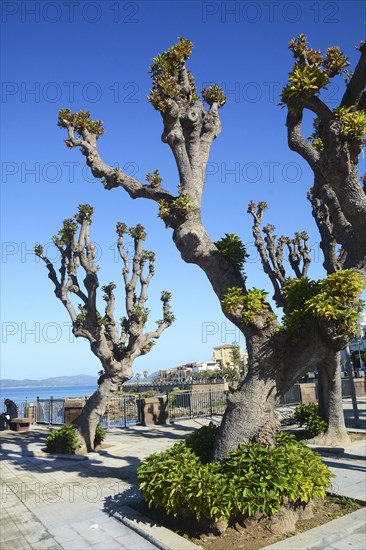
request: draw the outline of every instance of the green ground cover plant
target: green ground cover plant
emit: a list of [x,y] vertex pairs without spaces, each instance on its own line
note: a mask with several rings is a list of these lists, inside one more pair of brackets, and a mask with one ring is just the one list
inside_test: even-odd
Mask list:
[[322,463],[321,458],[292,435],[280,432],[276,437],[276,444],[272,446],[253,442],[245,445],[239,445],[229,456],[228,460],[213,462],[207,462],[213,446],[215,429],[212,425],[200,429],[186,441],[177,443],[167,451],[150,455],[138,468],[138,478],[140,491],[149,507],[163,508],[166,513],[181,517],[193,515],[199,520],[207,520],[215,522],[223,519],[231,523],[238,519],[252,516],[258,512],[266,517],[270,517],[277,512],[284,503],[295,506],[304,505],[312,500],[325,497],[327,487],[331,487],[330,479],[332,475],[328,467]]
[[326,421],[319,416],[318,411],[318,405],[315,403],[310,403],[308,404],[302,404],[296,407],[294,415],[295,421],[297,422],[302,426],[304,425],[311,436],[315,436],[326,431],[327,425]]
[[[55,429],[47,436],[45,443],[48,452],[64,454],[74,454],[81,446],[78,437],[77,429],[75,425],[66,425]],[[99,425],[96,428],[95,438],[94,442],[95,446],[100,445],[106,436],[106,430]]]

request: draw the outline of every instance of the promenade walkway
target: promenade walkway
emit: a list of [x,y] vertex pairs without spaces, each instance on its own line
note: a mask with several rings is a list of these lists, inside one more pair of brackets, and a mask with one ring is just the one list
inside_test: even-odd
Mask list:
[[[188,541],[163,528],[150,523],[129,508],[128,504],[140,498],[136,485],[136,469],[141,459],[152,453],[166,449],[206,422],[202,419],[181,421],[173,425],[149,427],[136,426],[125,429],[110,429],[106,441],[107,448],[98,453],[91,453],[87,457],[47,457],[43,451],[44,441],[49,431],[48,427],[34,427],[31,431],[22,433],[6,432],[1,434],[1,549],[63,550],[112,549],[140,550],[159,548],[165,550],[190,550],[198,547]],[[364,509],[347,517],[316,529],[304,535],[305,541],[292,537],[270,548],[297,550],[301,548],[334,549],[350,548],[354,550],[364,549],[365,543],[365,526]],[[324,458],[336,475],[334,484],[336,493],[365,501],[365,441],[356,441],[340,453]],[[363,430],[366,430],[366,401],[359,402]],[[352,415],[349,409],[349,402],[345,401],[347,424],[352,427]]]

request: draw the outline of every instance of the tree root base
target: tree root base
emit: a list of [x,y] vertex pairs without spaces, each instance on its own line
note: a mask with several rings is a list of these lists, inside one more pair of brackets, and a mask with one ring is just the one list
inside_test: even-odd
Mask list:
[[352,442],[348,434],[330,433],[331,434],[324,433],[307,440],[306,439],[306,443],[314,445],[333,447],[337,447],[349,445]]

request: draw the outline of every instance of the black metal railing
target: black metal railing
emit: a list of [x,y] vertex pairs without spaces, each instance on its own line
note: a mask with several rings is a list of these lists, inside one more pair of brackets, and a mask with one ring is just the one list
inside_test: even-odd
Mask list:
[[105,414],[101,417],[100,424],[104,427],[125,427],[129,425],[135,425],[139,423],[139,409],[138,402],[141,397],[134,395],[124,395],[119,397],[114,397],[108,405]]
[[223,391],[218,391],[210,389],[209,391],[193,392],[172,392],[167,394],[168,400],[168,406],[170,418],[174,419],[178,419],[200,417],[211,417],[214,415],[222,415],[226,407],[227,396],[227,392]]
[[[160,398],[167,396],[169,416],[172,419],[180,419],[202,417],[211,417],[215,415],[223,415],[227,402],[227,391],[210,388],[208,390],[196,391],[173,391],[158,395]],[[141,423],[140,414],[143,399],[140,395],[132,394],[124,394],[124,395],[113,398],[109,404],[105,413],[101,418],[101,425],[105,427],[124,427]],[[30,416],[35,418],[36,423],[55,425],[62,425],[65,421],[65,399],[56,399],[52,398],[46,399],[38,399],[34,404],[26,401],[16,401],[18,408],[18,416]],[[278,405],[278,411],[281,415],[287,407],[301,403],[301,384],[295,384],[281,399]],[[347,398],[350,393],[348,380],[342,380],[342,395]]]
[[37,398],[35,410],[35,419],[36,423],[39,423],[55,425],[60,425],[64,424],[64,419],[65,399],[55,399],[52,397],[49,399],[43,399]]

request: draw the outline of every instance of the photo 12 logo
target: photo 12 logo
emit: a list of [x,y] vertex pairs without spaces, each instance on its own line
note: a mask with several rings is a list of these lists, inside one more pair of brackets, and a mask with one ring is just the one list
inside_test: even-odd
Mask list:
[[132,104],[140,102],[139,92],[140,90],[138,83],[132,81],[126,82],[100,83],[93,81],[86,82],[70,81],[57,82],[55,81],[42,82],[36,81],[3,81],[1,87],[1,103],[8,103],[16,101],[22,103],[54,103],[62,102],[69,105],[79,101],[85,104],[94,104],[106,98],[114,103],[127,103]]
[[314,23],[340,23],[340,17],[339,13],[340,7],[338,2],[296,2],[270,1],[262,0],[264,1],[232,2],[202,2],[202,22],[207,23],[214,22],[244,24],[267,23],[275,24],[280,22],[291,23],[297,23],[303,20],[310,20]]
[[5,1],[1,2],[1,15],[3,24],[18,21],[24,24],[30,23],[46,23],[51,24],[64,23],[77,24],[83,22],[91,25],[102,22],[120,24],[134,24],[139,23],[140,4],[136,2],[127,2],[116,0],[112,2],[104,1],[81,1],[70,0],[61,2],[59,1],[35,1],[27,0],[25,1]]

